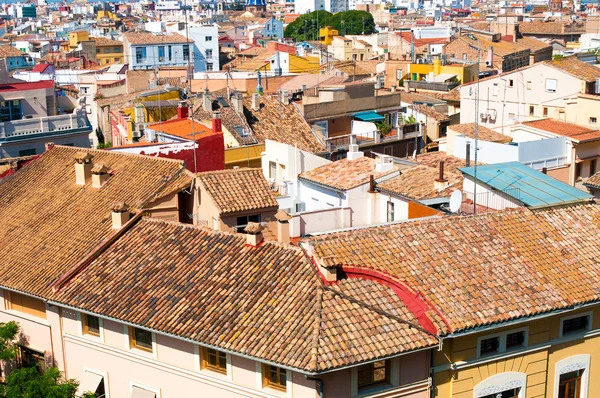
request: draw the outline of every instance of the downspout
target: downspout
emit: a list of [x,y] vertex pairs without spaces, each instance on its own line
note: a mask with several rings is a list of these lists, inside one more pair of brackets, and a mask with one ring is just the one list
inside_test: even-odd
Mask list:
[[308,376],[309,375],[305,375],[305,377],[307,380],[314,381],[319,385],[319,398],[323,398],[324,396],[324,380],[320,378]]

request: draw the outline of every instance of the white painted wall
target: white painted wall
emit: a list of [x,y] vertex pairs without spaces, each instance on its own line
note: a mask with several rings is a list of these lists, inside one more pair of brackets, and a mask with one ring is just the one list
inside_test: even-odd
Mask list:
[[[477,185],[477,205],[499,210],[503,210],[509,208],[523,207],[522,203],[499,191],[493,190],[486,185],[479,183]],[[463,182],[463,191],[469,199],[473,200],[474,186],[474,180],[472,177],[465,175]]]

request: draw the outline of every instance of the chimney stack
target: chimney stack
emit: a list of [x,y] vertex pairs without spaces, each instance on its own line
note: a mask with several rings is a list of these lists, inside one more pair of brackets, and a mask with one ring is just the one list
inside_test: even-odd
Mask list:
[[212,129],[213,133],[221,133],[222,131],[222,122],[220,117],[220,113],[219,111],[215,111],[214,113],[213,111],[212,125]]
[[489,47],[487,56],[486,61],[486,66],[490,68],[494,67],[493,66],[493,61],[494,51],[493,46],[490,45]]
[[53,142],[49,142],[45,143],[45,151],[47,151],[51,149],[55,146],[55,143]]
[[388,155],[379,155],[376,160],[376,171],[379,172],[386,172],[392,170],[393,166],[392,160],[390,156]]
[[188,106],[184,103],[186,102],[180,102],[177,109],[177,115],[178,119],[186,119],[188,118],[189,110]]
[[448,186],[448,181],[449,180],[445,179],[444,172],[444,161],[440,161],[439,164],[439,175],[437,179],[435,179],[434,184],[434,188],[439,191],[443,190],[444,189]]
[[233,106],[236,112],[241,113],[243,113],[243,94],[240,92],[234,92],[232,99]]
[[119,229],[123,227],[128,220],[129,222],[130,215],[128,211],[128,206],[123,202],[114,202],[111,208],[112,214],[112,229]]
[[252,96],[252,109],[255,110],[255,111],[260,109],[260,96],[258,93],[254,93]]
[[466,144],[466,148],[465,165],[466,167],[470,167],[470,147],[471,145],[469,141],[467,141]]
[[246,244],[253,247],[257,247],[263,242],[263,238],[262,232],[264,228],[260,223],[249,222],[244,230],[246,234]]
[[283,243],[289,243],[290,239],[290,227],[289,222],[292,218],[288,213],[283,210],[280,210],[274,215],[277,220],[277,232],[278,242]]
[[212,103],[211,94],[207,87],[204,91],[203,96],[203,109],[207,112],[212,112]]
[[351,161],[360,158],[364,156],[364,152],[359,151],[359,146],[355,144],[351,144],[350,143],[349,148],[347,155],[347,159]]
[[87,152],[78,152],[75,157],[76,164],[75,162],[76,184],[79,185],[85,185],[87,180],[91,177],[91,171],[93,166],[92,161],[93,156]]
[[287,91],[285,90],[281,90],[280,93],[280,99],[281,103],[285,105],[289,104],[289,100]]
[[91,170],[92,176],[92,188],[99,188],[103,186],[110,177],[108,168],[102,164],[95,164]]

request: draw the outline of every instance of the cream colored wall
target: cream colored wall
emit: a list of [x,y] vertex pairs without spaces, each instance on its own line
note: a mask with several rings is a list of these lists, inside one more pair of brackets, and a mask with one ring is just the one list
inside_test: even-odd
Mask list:
[[148,205],[148,210],[147,210],[151,217],[175,222],[179,221],[179,212],[178,193],[176,192],[171,194],[164,197],[158,199]]
[[194,225],[213,229],[213,219],[218,220],[220,226],[220,212],[219,210],[201,182],[197,179],[194,204]]
[[[566,121],[568,122],[597,129],[600,129],[600,98],[584,96],[580,96],[575,99],[567,102],[566,113],[565,111]],[[596,118],[596,123],[591,123],[589,119],[592,117]]]

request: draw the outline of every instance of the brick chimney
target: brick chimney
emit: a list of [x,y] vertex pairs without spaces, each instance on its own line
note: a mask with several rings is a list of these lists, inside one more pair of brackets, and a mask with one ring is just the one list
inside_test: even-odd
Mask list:
[[262,232],[264,228],[260,223],[249,222],[244,230],[246,234],[246,244],[250,246],[257,247],[263,242],[263,237]]
[[212,129],[213,133],[221,133],[222,131],[222,122],[220,117],[220,113],[219,111],[215,111],[214,113],[213,111],[212,125]]
[[277,232],[278,242],[283,243],[289,243],[290,239],[290,227],[289,222],[292,218],[288,213],[283,210],[280,210],[274,215],[277,220]]
[[439,191],[443,190],[444,189],[448,186],[448,181],[449,180],[445,179],[444,172],[444,161],[440,161],[439,164],[439,174],[438,178],[434,180],[434,188]]
[[203,96],[203,109],[207,112],[212,112],[212,100],[210,91],[209,91],[207,87],[204,91]]
[[91,171],[92,177],[92,188],[99,188],[103,186],[110,177],[108,168],[102,164],[97,164],[93,166]]
[[93,167],[92,160],[93,156],[87,152],[78,152],[75,156],[75,161],[76,185],[85,185],[87,180],[91,177],[91,171]]
[[184,102],[180,102],[177,109],[177,115],[178,119],[186,119],[188,118],[189,110],[188,106]]
[[127,221],[129,221],[130,215],[128,210],[128,206],[123,202],[114,202],[111,208],[112,214],[111,212],[112,220],[112,229],[118,229],[122,228]]

